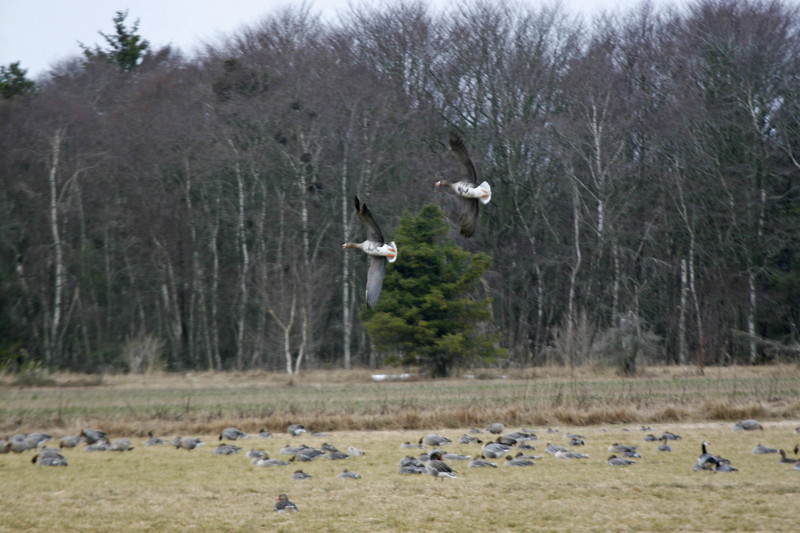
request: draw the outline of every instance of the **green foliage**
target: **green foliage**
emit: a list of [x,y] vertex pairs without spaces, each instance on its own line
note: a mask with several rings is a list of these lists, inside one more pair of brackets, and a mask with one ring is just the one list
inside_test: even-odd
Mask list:
[[481,277],[491,264],[490,257],[483,253],[473,254],[464,250],[451,241],[443,239],[449,229],[442,211],[434,205],[425,205],[416,217],[406,213],[401,220],[394,239],[401,250],[399,260],[388,268],[381,297],[375,310],[363,312],[364,325],[376,347],[382,351],[400,353],[405,364],[417,364],[429,371],[432,376],[447,376],[455,366],[478,360],[493,360],[506,351],[496,347],[497,335],[486,333],[482,327],[491,319],[490,299],[478,299],[476,293]]
[[35,90],[35,83],[26,78],[27,70],[20,68],[20,62],[18,61],[7,66],[0,66],[0,95],[4,99],[9,99],[15,96],[33,93]]
[[117,12],[113,20],[116,32],[113,36],[99,32],[107,42],[109,48],[105,50],[96,45],[93,50],[79,42],[86,57],[90,59],[97,57],[108,59],[114,62],[124,71],[134,71],[138,66],[144,54],[149,48],[149,42],[137,34],[139,23],[138,19],[129,29],[124,25],[128,14],[127,10]]

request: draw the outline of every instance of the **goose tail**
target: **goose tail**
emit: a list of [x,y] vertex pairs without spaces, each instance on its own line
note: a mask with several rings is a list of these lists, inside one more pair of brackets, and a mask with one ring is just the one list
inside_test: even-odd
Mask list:
[[485,205],[489,203],[491,199],[491,188],[487,181],[483,181],[477,188],[481,190],[482,194],[479,199],[482,204]]
[[388,245],[390,249],[389,253],[387,254],[387,258],[388,262],[393,263],[396,261],[398,253],[398,249],[394,241],[393,241],[388,244]]

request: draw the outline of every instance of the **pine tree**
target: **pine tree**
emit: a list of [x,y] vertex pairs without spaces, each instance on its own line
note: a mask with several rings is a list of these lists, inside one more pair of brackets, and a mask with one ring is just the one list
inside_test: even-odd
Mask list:
[[0,66],[0,96],[4,99],[9,99],[17,95],[32,94],[35,90],[35,83],[26,78],[27,70],[21,68],[19,60],[18,62],[11,63],[8,67]]
[[471,254],[444,237],[449,229],[442,212],[436,205],[426,205],[416,217],[406,213],[401,220],[394,239],[400,250],[398,261],[387,270],[381,297],[374,311],[364,310],[362,320],[376,348],[384,352],[401,354],[401,362],[405,364],[417,364],[435,377],[448,376],[455,366],[480,360],[490,361],[504,354],[505,350],[496,346],[497,335],[485,332],[491,316],[489,299],[478,297],[480,279],[492,263],[490,257],[483,253]]
[[149,48],[149,42],[137,34],[139,23],[139,19],[129,29],[125,25],[128,11],[118,11],[113,20],[115,26],[116,34],[111,36],[99,31],[110,47],[105,51],[96,44],[94,50],[80,43],[85,56],[89,59],[97,57],[113,60],[123,71],[131,72],[136,69],[145,53]]

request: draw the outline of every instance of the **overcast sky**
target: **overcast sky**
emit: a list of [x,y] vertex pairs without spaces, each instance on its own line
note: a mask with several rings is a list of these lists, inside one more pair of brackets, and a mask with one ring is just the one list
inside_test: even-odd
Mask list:
[[[90,46],[107,44],[99,33],[114,34],[113,21],[116,11],[128,9],[129,13],[126,23],[130,25],[139,18],[139,34],[150,42],[154,50],[169,43],[191,56],[196,46],[204,42],[212,42],[258,20],[278,7],[299,4],[299,0],[122,0],[117,2],[106,0],[0,0],[0,65],[6,66],[18,60],[30,79],[35,78],[63,59],[81,54],[78,41]],[[638,4],[640,0],[560,0],[570,12],[583,14],[590,17],[601,9],[627,8]],[[382,5],[382,0],[309,0],[312,10],[334,20],[337,13],[347,10],[349,5]],[[451,5],[459,0],[428,0],[433,7]],[[653,0],[657,5],[678,4],[677,0]],[[533,6],[553,0],[521,0]]]

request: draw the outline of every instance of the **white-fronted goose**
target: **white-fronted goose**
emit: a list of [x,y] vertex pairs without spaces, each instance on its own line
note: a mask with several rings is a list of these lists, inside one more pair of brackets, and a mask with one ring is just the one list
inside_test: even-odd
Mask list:
[[456,478],[456,475],[452,468],[443,461],[440,453],[435,451],[436,452],[431,453],[428,461],[425,466],[426,471],[435,478],[443,478],[445,477]]
[[373,309],[378,300],[382,287],[387,260],[392,263],[397,259],[398,249],[395,242],[386,243],[380,228],[366,205],[360,202],[357,195],[354,199],[355,209],[366,231],[366,240],[362,242],[346,242],[342,245],[342,249],[357,248],[369,255],[369,265],[366,288],[366,300],[369,309]]
[[259,432],[258,435],[259,438],[267,439],[268,438],[272,438],[273,434],[270,432],[262,428]]
[[450,150],[459,166],[461,180],[456,182],[441,180],[435,183],[436,187],[444,186],[452,188],[462,199],[462,207],[460,217],[460,233],[466,237],[471,237],[477,229],[479,212],[479,202],[485,205],[491,200],[491,188],[485,180],[478,185],[477,172],[466,147],[461,139],[455,132],[451,132],[449,139]]
[[290,512],[298,512],[298,507],[294,503],[289,500],[287,494],[281,493],[276,499],[276,503],[274,507],[274,511],[281,513]]

